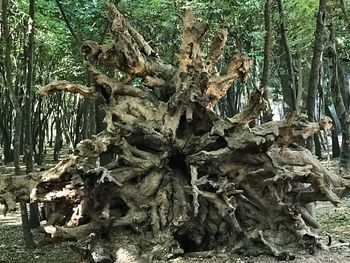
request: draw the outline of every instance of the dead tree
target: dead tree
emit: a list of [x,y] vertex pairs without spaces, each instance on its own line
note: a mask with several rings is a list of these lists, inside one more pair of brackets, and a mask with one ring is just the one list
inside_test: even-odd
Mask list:
[[[41,90],[47,94],[59,91],[71,92],[103,100],[107,128],[92,138],[81,141],[73,154],[66,157],[54,167],[40,174],[1,179],[0,200],[10,210],[18,200],[34,200],[53,203],[55,208],[44,229],[56,241],[68,240],[90,235],[90,247],[85,253],[87,262],[117,262],[123,257],[132,262],[140,262],[141,258],[156,262],[189,252],[203,251],[225,247],[233,251],[256,255],[264,253],[283,258],[291,258],[294,252],[304,249],[313,252],[320,246],[317,235],[310,230],[319,226],[317,221],[303,207],[313,201],[330,201],[335,205],[341,202],[336,194],[348,185],[347,181],[326,170],[312,154],[298,144],[320,129],[327,130],[332,126],[327,118],[318,123],[309,122],[303,115],[291,115],[282,122],[270,122],[250,128],[248,124],[259,116],[268,106],[261,89],[255,90],[243,111],[228,119],[220,118],[211,107],[222,97],[233,82],[240,77],[246,82],[253,61],[243,54],[234,54],[225,72],[218,72],[216,67],[227,38],[227,32],[222,29],[212,41],[212,46],[207,58],[203,59],[200,47],[208,28],[207,23],[198,21],[187,9],[182,17],[183,27],[183,38],[177,66],[165,64],[143,38],[112,4],[109,9],[115,16],[110,28],[116,39],[116,43],[104,45],[89,41],[82,46],[85,56],[96,63],[117,69],[127,74],[124,82],[119,82],[108,76],[86,61],[86,67],[95,84],[94,89],[62,81],[49,84]],[[100,156],[107,153],[116,155],[114,161],[104,166],[95,165]],[[137,77],[141,78],[144,84],[138,87],[130,86],[129,81]]]

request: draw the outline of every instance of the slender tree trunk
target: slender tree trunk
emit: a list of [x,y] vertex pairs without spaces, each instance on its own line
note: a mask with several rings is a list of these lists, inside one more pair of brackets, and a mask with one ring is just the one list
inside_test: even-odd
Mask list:
[[235,114],[235,110],[236,106],[235,96],[237,92],[237,87],[238,86],[233,84],[228,90],[225,98],[223,99],[227,100],[227,105],[225,105],[223,112],[226,110],[227,114],[226,115],[227,117],[231,117]]
[[43,163],[44,157],[44,150],[45,132],[46,131],[45,126],[47,125],[42,123],[45,121],[47,122],[47,120],[42,120],[40,121],[39,132],[38,149],[38,153],[37,164],[40,165]]
[[[26,171],[27,173],[33,171],[33,158],[32,125],[32,108],[33,94],[32,90],[33,76],[33,60],[34,42],[35,20],[35,0],[29,0],[29,9],[28,32],[28,37],[27,60],[27,70],[25,108],[25,121],[26,125],[25,130],[25,151]],[[29,228],[36,228],[40,226],[38,206],[38,202],[30,203],[30,207]]]
[[[319,5],[319,10],[317,16],[317,21],[316,25],[314,45],[312,63],[310,73],[308,94],[307,103],[307,110],[308,118],[311,122],[315,120],[315,110],[316,98],[319,84],[321,63],[321,58],[323,50],[324,34],[325,29],[326,7],[326,0],[320,0]],[[312,143],[312,138],[307,141],[307,147],[310,151],[313,148]]]
[[61,115],[59,106],[61,102],[61,94],[58,94],[58,98],[57,103],[58,103],[55,121],[56,127],[56,132],[54,148],[54,153],[53,158],[54,156],[54,161],[58,161],[59,159],[59,154],[62,147],[63,142],[62,141],[62,132],[63,134],[62,127],[62,122],[61,117],[62,119],[62,113]]
[[41,165],[42,161],[43,148],[44,144],[45,136],[45,127],[44,123],[46,119],[45,115],[42,116],[41,112],[42,106],[42,100],[41,96],[39,96],[36,109],[34,116],[35,116],[34,119],[33,124],[34,122],[36,126],[34,130],[34,140],[36,143],[35,148],[33,144],[34,156],[34,160],[37,165]]
[[287,38],[285,22],[285,13],[284,9],[283,0],[278,0],[278,7],[280,18],[280,28],[281,40],[286,59],[286,66],[288,78],[288,85],[290,90],[291,98],[291,103],[290,107],[291,107],[290,111],[296,111],[297,108],[296,103],[296,96],[297,98],[295,83],[293,64],[293,61]]
[[[33,239],[33,237],[29,226],[28,215],[27,207],[25,202],[20,202],[21,214],[22,224],[24,241],[26,248],[32,249],[36,247],[36,245]],[[7,0],[3,0],[5,1]]]
[[[24,117],[23,119],[23,113],[25,113],[25,105],[23,105],[21,100],[19,100],[19,105],[21,105],[22,119],[20,135],[20,139],[19,154],[24,156],[22,161],[23,163],[27,162],[25,160],[26,155],[24,153],[24,145],[25,137],[24,139],[25,134],[25,130],[26,121]],[[16,95],[17,98],[24,96],[23,94],[18,94],[20,95]]]
[[271,121],[273,116],[272,111],[271,105],[270,105],[268,97],[268,85],[270,69],[269,68],[271,52],[271,14],[270,8],[271,2],[270,0],[266,0],[265,4],[264,13],[265,36],[264,43],[264,60],[262,77],[261,86],[264,91],[263,96],[268,103],[268,110],[263,114],[262,121],[265,122]]
[[[323,58],[321,57],[319,74],[318,95],[318,105],[315,107],[318,108],[317,115],[316,117],[315,115],[315,119],[320,120],[321,116],[325,116],[325,96],[323,80],[324,78],[324,73],[322,65],[323,63]],[[323,159],[322,150],[326,151],[326,147],[324,144],[323,139],[323,135],[320,133],[322,132],[318,132],[314,134],[315,154],[319,159]]]
[[268,97],[268,90],[269,72],[270,72],[269,68],[271,51],[271,17],[270,4],[271,6],[270,0],[266,0],[265,4],[264,15],[265,32],[264,47],[264,58],[263,71],[261,85],[265,90],[264,97],[266,100]]
[[38,206],[38,202],[33,202],[31,203],[30,204],[30,212],[29,221],[29,225],[31,229],[38,228],[40,225],[39,210]]
[[81,125],[83,117],[83,103],[80,99],[79,102],[77,104],[77,114],[75,126],[75,139],[74,146],[76,146],[82,138],[83,131],[82,133],[81,130]]
[[[21,61],[21,66],[16,66],[16,72],[14,73],[16,77],[14,82],[15,92],[21,106],[22,114],[23,116],[21,128],[20,145],[20,154],[23,155],[23,163],[27,163],[25,159],[27,155],[25,152],[25,138],[27,118],[26,114],[27,92],[27,78],[28,56],[28,48],[26,44],[27,38],[27,33],[29,24],[27,22],[27,27],[23,22],[23,27],[21,28],[19,40],[20,45],[18,49],[23,50],[23,55],[17,55],[17,61]],[[12,55],[16,57],[15,53],[18,53],[13,50]],[[24,88],[18,88],[20,87],[26,87]]]
[[299,52],[297,52],[296,57],[296,67],[297,71],[296,74],[295,83],[297,91],[296,106],[296,110],[297,112],[301,112],[302,107],[303,109],[304,102],[302,98],[303,98],[303,92],[305,92],[303,88],[303,68],[301,60],[301,56]]
[[53,146],[54,132],[54,126],[56,123],[56,118],[54,118],[54,120],[50,123],[50,127],[49,140],[49,147],[52,147]]
[[56,124],[56,134],[54,148],[53,158],[56,163],[59,159],[59,153],[61,148],[62,142],[62,138],[61,131],[62,133],[61,125],[61,121],[60,117],[57,117],[55,122]]
[[26,86],[25,109],[25,150],[26,172],[31,172],[33,169],[33,154],[32,131],[32,93],[33,71],[33,61],[34,39],[35,13],[35,0],[29,0],[29,8],[28,31],[28,37],[27,60],[27,73]]
[[0,126],[2,137],[3,146],[4,164],[5,164],[9,163],[13,161],[13,151],[11,148],[11,129],[8,129],[7,125],[5,125],[5,122],[7,122],[7,117],[5,112],[4,115],[2,111],[1,110],[0,114],[3,118],[4,119],[0,122]]
[[322,147],[321,149],[322,145],[321,139],[320,135],[321,136],[319,132],[314,134],[314,138],[312,139],[314,139],[315,149],[315,155],[320,159],[322,159],[323,158],[322,153]]
[[[335,158],[340,156],[340,149],[337,130],[335,127],[331,132],[332,140],[332,157]],[[326,110],[325,112],[327,116],[331,118],[334,126],[335,126],[336,121],[333,114],[331,112],[329,106],[326,106]]]

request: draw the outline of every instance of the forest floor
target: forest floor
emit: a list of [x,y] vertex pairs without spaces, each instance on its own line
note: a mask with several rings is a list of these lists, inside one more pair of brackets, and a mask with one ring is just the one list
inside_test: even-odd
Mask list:
[[[59,244],[42,246],[32,250],[26,250],[23,243],[20,212],[5,215],[7,216],[0,215],[0,263],[76,263],[80,262],[80,256],[71,250],[71,245],[77,245],[84,248],[84,242],[75,243],[71,242],[67,242]],[[301,252],[296,259],[289,262],[298,263],[325,263],[329,262],[336,263],[350,263],[350,198],[344,198],[338,207],[334,207],[330,202],[317,203],[317,219],[321,226],[319,230],[319,234],[322,238],[322,243],[326,245],[328,242],[328,234],[332,239],[332,244],[328,251],[320,251],[315,255],[311,255]],[[209,253],[206,257],[198,257],[194,258],[186,257],[180,257],[168,261],[174,263],[215,263],[219,262],[250,263],[268,263],[287,262],[285,261],[279,261],[272,257],[267,256],[251,257],[247,257],[234,254],[227,251]],[[335,161],[323,163],[329,169],[336,169]],[[3,165],[0,169],[0,174],[4,174],[9,172]]]

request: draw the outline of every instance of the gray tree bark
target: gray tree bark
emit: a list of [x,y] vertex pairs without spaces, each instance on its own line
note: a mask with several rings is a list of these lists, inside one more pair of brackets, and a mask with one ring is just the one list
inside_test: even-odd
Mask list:
[[[308,117],[310,121],[315,121],[315,106],[317,93],[319,85],[320,74],[321,62],[321,58],[324,46],[325,23],[326,15],[326,0],[320,0],[319,4],[319,8],[317,16],[314,45],[312,63],[310,72],[309,83],[308,95],[307,100],[307,111]],[[313,146],[312,142],[314,141],[310,138],[307,144],[309,150],[312,150]]]
[[25,150],[24,152],[25,156],[26,168],[26,172],[31,172],[33,169],[33,148],[32,137],[33,139],[32,130],[32,110],[33,92],[32,88],[33,78],[33,62],[34,42],[35,20],[35,0],[29,0],[29,10],[28,29],[27,27],[28,35],[28,44],[26,52],[27,54],[27,70],[25,106],[25,112],[24,116],[25,120],[25,141],[24,146]]

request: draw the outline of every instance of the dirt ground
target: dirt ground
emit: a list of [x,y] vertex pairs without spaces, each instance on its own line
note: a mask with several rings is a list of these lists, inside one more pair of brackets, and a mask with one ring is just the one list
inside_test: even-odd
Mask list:
[[[31,250],[25,250],[23,244],[20,217],[20,213],[4,216],[0,215],[0,263],[57,263],[76,263],[80,262],[79,256],[69,248],[74,244],[69,242],[57,245],[50,245]],[[322,237],[322,243],[328,244],[328,235],[332,236],[332,244],[329,251],[321,251],[315,256],[308,255],[302,252],[296,259],[290,262],[297,263],[324,263],[328,262],[337,263],[350,263],[350,199],[343,199],[342,203],[338,208],[329,203],[318,203],[317,208],[318,220],[321,225],[319,233]],[[221,262],[250,263],[268,263],[287,262],[285,261],[279,261],[274,258],[266,256],[252,257],[247,257],[231,254],[227,251],[219,251],[203,257],[189,258],[191,257],[173,259],[168,262],[179,263],[199,262],[208,263]],[[81,243],[80,246],[85,245]]]

